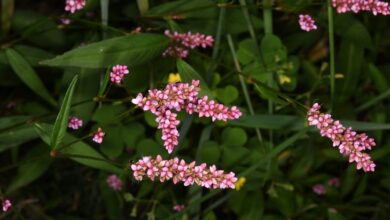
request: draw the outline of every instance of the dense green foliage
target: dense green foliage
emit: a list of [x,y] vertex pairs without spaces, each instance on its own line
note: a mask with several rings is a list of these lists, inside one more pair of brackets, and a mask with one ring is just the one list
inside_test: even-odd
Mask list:
[[[0,219],[50,219],[71,220],[94,219],[249,219],[390,219],[390,139],[389,135],[390,27],[390,16],[374,16],[369,13],[351,14],[334,14],[333,24],[328,22],[328,8],[326,2],[307,0],[256,1],[244,0],[230,2],[207,0],[156,1],[88,0],[85,8],[74,14],[64,13],[64,2],[47,0],[27,1],[2,0],[1,9],[0,60],[0,199],[9,198],[14,205],[9,212],[0,214]],[[153,115],[137,108],[130,102],[139,92],[146,93],[149,88],[164,88],[168,81],[169,73],[178,73],[184,83],[196,79],[201,81],[202,94],[228,106],[237,105],[243,113],[243,117],[236,121],[217,122],[180,113],[180,143],[173,155],[168,155],[164,147]],[[227,171],[232,171],[247,180],[239,189],[211,190],[196,186],[186,187],[179,184],[134,180],[129,163],[145,156],[158,154],[167,159],[176,156],[189,161],[205,162]],[[305,113],[314,102],[318,102],[344,123],[375,138],[377,145],[371,154],[377,165],[375,172],[365,173],[341,155],[328,139],[321,137],[316,129],[308,127]],[[192,50],[188,58],[180,59],[161,56],[170,41],[164,34],[165,29],[181,32],[198,32],[213,36],[215,40],[213,48]],[[119,87],[109,82],[110,68],[117,64],[127,65],[130,72]],[[317,23],[318,30],[305,33],[298,27],[298,15],[302,13],[310,13]],[[107,185],[106,178],[112,174],[118,175],[124,183],[123,189],[117,193]],[[84,126],[76,132],[67,128],[69,114],[84,120]],[[99,126],[107,133],[102,144],[93,143],[90,136]],[[317,184],[324,184],[326,191],[324,195],[314,194],[312,187]],[[335,176],[340,179],[340,187],[331,186],[326,182]],[[179,213],[171,208],[176,204],[184,204],[186,208]],[[335,73],[330,68],[330,54],[335,56]],[[68,25],[62,24],[59,19],[66,17],[72,22]],[[135,27],[142,27],[141,33],[134,33]],[[334,43],[334,51],[328,44]]]

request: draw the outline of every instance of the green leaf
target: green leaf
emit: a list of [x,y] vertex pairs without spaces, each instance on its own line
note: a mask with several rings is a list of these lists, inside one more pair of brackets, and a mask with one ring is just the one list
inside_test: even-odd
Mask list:
[[35,131],[33,127],[30,125],[25,125],[20,127],[19,127],[0,133],[0,152],[4,151],[6,150],[20,145],[35,139],[39,137],[38,136]]
[[52,59],[41,62],[41,64],[52,66],[73,66],[78,67],[101,68],[105,68],[116,63],[133,66],[145,63],[155,57],[160,56],[168,44],[168,38],[162,35],[152,34],[135,34],[137,35],[132,35],[114,38],[87,45],[83,47],[74,49]]
[[264,99],[267,99],[279,104],[286,104],[286,103],[280,96],[279,92],[275,91],[271,89],[266,86],[265,86],[260,83],[256,84],[254,84],[255,88],[260,94]]
[[57,104],[56,101],[52,98],[50,94],[42,82],[39,78],[37,74],[27,61],[17,52],[11,48],[7,48],[9,49],[6,49],[6,54],[9,62],[14,71],[23,82],[38,95],[48,102],[54,106],[58,105]]
[[54,126],[53,132],[51,135],[50,145],[52,149],[55,149],[59,147],[59,145],[64,137],[67,128],[69,115],[70,110],[75,86],[77,82],[78,76],[79,75],[76,75],[71,82],[66,92],[59,112],[56,119]]
[[222,143],[227,146],[232,146],[236,147],[238,146],[242,146],[246,143],[247,139],[247,135],[244,129],[240,128],[233,128],[227,127],[229,128],[225,128],[222,133]]
[[254,116],[246,115],[237,120],[227,122],[232,125],[252,128],[269,129],[273,129],[278,130],[276,129],[291,130],[299,130],[303,128],[304,126],[304,117],[285,115],[270,115],[266,114],[262,115],[258,114],[259,115],[252,115]]
[[7,188],[7,193],[10,193],[15,190],[32,182],[37,179],[44,174],[51,164],[52,160],[49,155],[48,148],[41,145],[35,147],[24,157],[22,161],[27,161],[22,164],[18,167],[18,172],[15,177],[10,184],[8,190]]
[[206,95],[210,98],[214,97],[212,94],[205,81],[194,68],[183,60],[181,59],[177,59],[177,68],[181,77],[182,81],[185,82],[191,83],[192,80],[199,80],[200,82],[200,84],[201,90],[199,94],[203,96]]
[[118,117],[127,109],[122,105],[102,105],[101,107],[96,110],[92,117],[92,120],[97,122],[101,124],[116,124],[120,123],[120,119],[122,118]]
[[218,143],[217,143],[213,141],[207,141],[202,144],[200,152],[201,160],[201,161],[206,163],[209,164],[216,164],[218,161],[220,157],[221,153]]
[[229,85],[224,88],[218,89],[216,90],[217,96],[218,99],[224,104],[230,104],[236,100],[238,98],[239,94],[238,90],[233,86]]
[[267,68],[271,68],[275,66],[278,63],[285,60],[287,57],[287,51],[285,47],[282,43],[280,39],[280,38],[275,35],[271,34],[266,34],[263,38],[261,42],[261,51],[264,61],[264,62],[267,67]]
[[[67,147],[61,150],[60,155],[68,157],[73,160],[81,164],[94,168],[103,170],[109,172],[120,174],[124,173],[123,170],[115,166],[111,163],[98,152],[87,144],[79,140],[73,136],[69,134],[65,133],[64,138],[64,145],[69,145]],[[42,140],[47,144],[50,144],[49,134],[53,132],[54,125],[46,124],[35,124],[36,131],[40,135]],[[67,144],[73,143],[70,145]]]

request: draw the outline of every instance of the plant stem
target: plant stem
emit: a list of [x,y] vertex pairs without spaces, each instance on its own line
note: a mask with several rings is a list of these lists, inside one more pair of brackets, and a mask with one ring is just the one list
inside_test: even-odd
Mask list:
[[335,48],[334,41],[334,27],[333,14],[333,10],[331,0],[327,0],[328,18],[328,24],[329,40],[330,66],[330,89],[331,105],[330,110],[332,111],[334,105],[335,91],[335,51],[334,46]]
[[[250,101],[249,93],[244,80],[243,76],[241,75],[242,71],[236,55],[234,45],[231,37],[228,33],[227,38],[228,42],[233,58],[236,70],[237,70],[240,82],[244,95],[249,111],[251,115],[254,115],[254,112],[251,100]],[[259,142],[262,142],[262,136],[259,129],[257,128],[256,127],[256,132]]]
[[[109,7],[109,0],[100,0],[101,14],[101,23],[104,28],[105,27],[108,25]],[[105,29],[103,28],[102,31],[102,38],[105,39],[106,39],[107,33]]]

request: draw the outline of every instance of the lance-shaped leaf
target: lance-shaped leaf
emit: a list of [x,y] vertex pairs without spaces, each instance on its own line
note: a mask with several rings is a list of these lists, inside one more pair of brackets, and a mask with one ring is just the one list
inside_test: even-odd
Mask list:
[[57,116],[51,136],[50,143],[51,148],[54,149],[58,147],[60,143],[61,143],[66,131],[68,122],[69,112],[70,111],[72,98],[74,91],[76,83],[77,83],[78,75],[76,75],[72,80],[67,90],[65,95],[59,112]]
[[9,63],[14,71],[23,82],[38,95],[48,102],[49,103],[55,106],[57,105],[55,100],[52,97],[40,79],[37,74],[27,61],[17,52],[13,49],[9,48],[10,49],[6,49],[6,55]]
[[103,68],[117,63],[120,64],[124,64],[133,66],[142,64],[157,56],[161,55],[163,51],[168,45],[169,39],[163,35],[151,34],[135,34],[127,36],[118,37],[90,44],[83,47],[74,49],[52,59],[41,62],[41,64],[52,66],[68,66],[94,68]]

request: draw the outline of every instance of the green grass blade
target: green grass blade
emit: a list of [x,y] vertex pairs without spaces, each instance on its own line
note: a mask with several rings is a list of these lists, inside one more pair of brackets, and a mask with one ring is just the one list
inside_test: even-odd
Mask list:
[[77,83],[78,75],[76,75],[72,80],[67,90],[65,95],[59,112],[57,116],[51,136],[50,143],[51,148],[54,149],[58,148],[64,137],[67,127],[69,114],[71,106],[72,99],[76,83]]
[[38,95],[52,105],[55,106],[57,105],[56,101],[53,99],[49,92],[46,88],[43,83],[40,79],[37,74],[27,61],[17,52],[13,49],[9,48],[10,49],[6,49],[6,55],[9,62],[12,68],[19,78],[31,89]]

